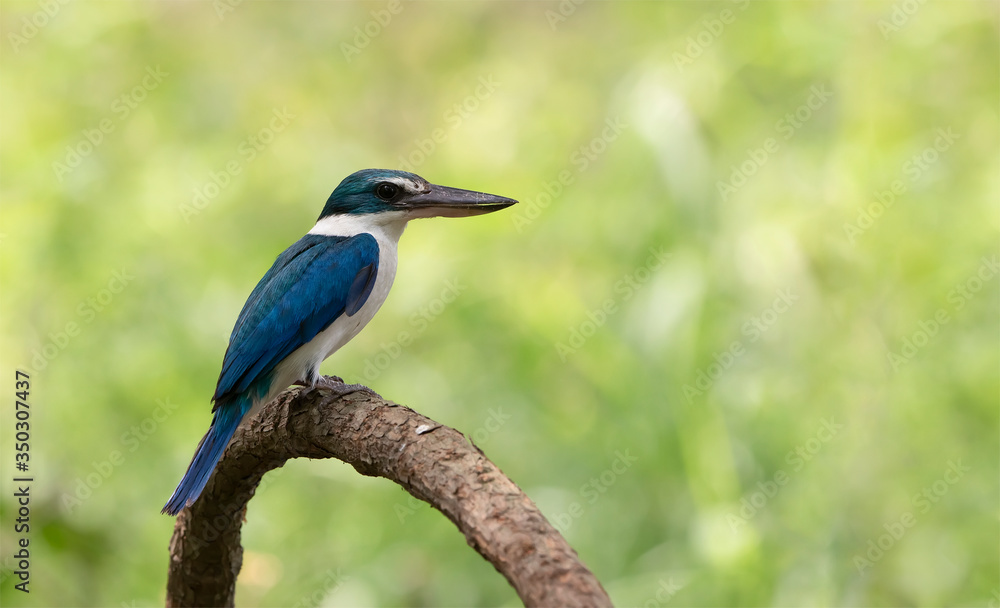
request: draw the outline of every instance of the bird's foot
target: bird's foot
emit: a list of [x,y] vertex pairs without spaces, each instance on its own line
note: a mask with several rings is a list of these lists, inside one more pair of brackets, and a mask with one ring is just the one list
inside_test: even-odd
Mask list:
[[345,385],[343,379],[337,376],[326,376],[320,375],[315,382],[315,386],[333,391],[336,391]]
[[359,383],[351,384],[342,383],[334,387],[329,387],[330,390],[340,396],[356,392],[365,393],[380,400],[384,400],[380,395],[370,388]]
[[343,396],[350,393],[359,392],[367,393],[379,399],[383,398],[370,388],[361,384],[346,384],[341,377],[333,376],[320,376],[314,386],[323,388],[332,392],[339,396]]
[[299,386],[309,388],[313,388],[317,386],[325,388],[332,388],[333,384],[339,385],[344,383],[343,379],[337,376],[323,376],[321,374],[315,382],[309,380],[303,379],[296,380],[293,384],[295,386]]

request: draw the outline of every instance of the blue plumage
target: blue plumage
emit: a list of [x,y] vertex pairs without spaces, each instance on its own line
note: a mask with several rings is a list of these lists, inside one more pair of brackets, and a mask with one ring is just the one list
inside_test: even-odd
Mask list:
[[175,514],[199,496],[222,454],[243,418],[252,407],[254,400],[263,398],[269,392],[275,367],[298,348],[306,344],[343,314],[353,315],[361,308],[369,296],[377,274],[379,251],[377,242],[369,233],[349,237],[308,234],[283,252],[254,289],[241,311],[231,336],[213,400],[213,423],[198,448],[189,468],[163,510],[167,514]]
[[245,399],[237,403],[230,403],[228,407],[216,409],[213,417],[213,421],[208,432],[201,441],[186,473],[163,509],[164,513],[175,515],[188,504],[196,499],[201,493],[245,414],[249,411],[251,404]]
[[347,237],[308,234],[283,252],[252,293],[239,316],[233,331],[213,400],[217,408],[230,394],[244,392],[257,376],[271,369],[296,349],[309,341],[348,309],[355,311],[363,305],[371,289],[351,290],[357,280],[366,285],[373,282],[377,271],[379,250],[376,240],[368,233]]
[[[162,511],[174,515],[198,498],[243,418],[294,381],[320,382],[319,363],[354,336],[370,320],[384,300],[395,275],[396,244],[408,220],[435,216],[459,217],[489,213],[517,203],[513,199],[431,184],[409,172],[367,169],[346,177],[330,196],[313,230],[278,256],[248,298],[234,326],[213,397],[213,420],[187,471]],[[335,391],[371,390],[359,385],[341,385],[329,380],[325,386]]]

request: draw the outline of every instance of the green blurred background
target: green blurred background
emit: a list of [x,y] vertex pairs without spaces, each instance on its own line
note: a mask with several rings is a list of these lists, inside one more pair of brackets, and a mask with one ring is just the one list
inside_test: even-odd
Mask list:
[[[404,235],[395,289],[371,326],[322,367],[465,432],[540,505],[622,606],[996,606],[1000,601],[998,474],[998,105],[998,4],[994,2],[463,2],[5,2],[2,6],[0,141],[2,324],[2,604],[10,606],[162,606],[172,519],[158,514],[211,420],[209,403],[232,324],[250,290],[278,253],[309,229],[328,195],[345,175],[365,167],[406,168],[438,183],[518,197],[517,207],[475,219],[416,221]],[[237,602],[241,606],[515,606],[518,597],[445,518],[386,480],[365,478],[336,461],[292,461],[269,480],[248,510]],[[31,594],[14,591],[14,371],[32,372]]]

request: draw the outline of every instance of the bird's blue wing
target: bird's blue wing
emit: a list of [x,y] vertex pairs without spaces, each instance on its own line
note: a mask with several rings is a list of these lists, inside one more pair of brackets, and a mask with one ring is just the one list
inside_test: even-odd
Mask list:
[[235,325],[225,357],[214,397],[217,406],[228,398],[244,392],[257,380],[271,373],[278,364],[295,350],[308,342],[343,314],[353,315],[360,309],[370,294],[377,274],[379,253],[377,241],[368,233],[349,237],[307,235],[281,254],[250,295]]

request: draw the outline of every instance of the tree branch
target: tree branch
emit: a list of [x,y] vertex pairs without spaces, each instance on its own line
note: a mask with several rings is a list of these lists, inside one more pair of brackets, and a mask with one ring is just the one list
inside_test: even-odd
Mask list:
[[171,541],[166,605],[170,607],[193,606],[234,606],[235,582],[242,563],[241,528],[247,505],[265,472],[282,466],[289,458],[337,458],[352,465],[360,474],[388,478],[445,514],[465,535],[467,542],[507,578],[526,606],[611,606],[611,601],[601,585],[528,497],[460,433],[406,408],[360,391],[339,397],[323,389],[290,389],[264,407],[254,419],[239,429],[198,501],[179,514]]

